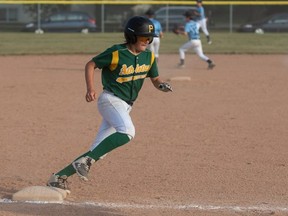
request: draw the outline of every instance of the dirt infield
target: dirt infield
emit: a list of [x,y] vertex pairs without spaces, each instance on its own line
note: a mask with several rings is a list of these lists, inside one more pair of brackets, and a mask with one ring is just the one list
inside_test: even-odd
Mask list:
[[[132,142],[112,152],[92,167],[89,182],[81,182],[76,176],[72,176],[69,180],[72,193],[64,204],[26,203],[10,202],[12,194],[25,187],[35,185],[44,185],[52,172],[56,172],[72,161],[79,154],[87,151],[96,133],[101,119],[94,103],[85,103],[84,65],[92,57],[87,55],[55,56],[0,56],[0,122],[1,165],[0,172],[0,215],[68,215],[170,215],[225,216],[288,215],[288,153],[287,149],[288,107],[288,55],[210,55],[217,65],[213,71],[206,70],[206,64],[190,53],[187,57],[186,69],[177,69],[178,55],[161,55],[159,65],[161,76],[167,79],[178,76],[191,76],[191,81],[171,81],[174,91],[170,94],[156,91],[147,79],[138,100],[135,104],[131,113],[136,129],[136,137]],[[96,74],[97,91],[101,92],[100,73]]]

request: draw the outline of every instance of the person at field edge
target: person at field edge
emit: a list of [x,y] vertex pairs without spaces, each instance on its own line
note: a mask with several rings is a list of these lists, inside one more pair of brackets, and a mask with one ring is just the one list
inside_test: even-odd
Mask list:
[[98,110],[102,117],[102,121],[96,137],[89,150],[75,159],[71,164],[59,171],[52,174],[46,185],[67,190],[68,188],[67,178],[76,173],[82,180],[87,181],[90,168],[93,163],[102,158],[109,152],[131,141],[135,135],[135,130],[133,122],[130,115],[133,103],[135,102],[142,87],[144,80],[149,77],[155,88],[164,92],[172,91],[171,86],[167,83],[162,81],[158,73],[158,68],[154,54],[147,47],[153,40],[156,37],[154,25],[147,17],[136,16],[129,19],[124,29],[125,42],[121,44],[116,44],[107,49],[87,62],[85,66],[85,77],[87,90],[85,98],[87,102],[91,102],[96,101],[97,95],[94,83],[94,73],[97,68],[101,70],[103,90],[98,97],[97,102]]
[[207,41],[208,44],[212,44],[212,40],[211,40],[207,27],[207,19],[205,15],[205,11],[203,6],[202,4],[202,0],[196,0],[197,9],[196,12],[197,17],[196,19],[200,26],[204,34],[206,35]]
[[159,57],[160,39],[161,37],[161,40],[164,36],[164,34],[162,30],[162,27],[159,21],[155,19],[155,14],[153,10],[149,9],[145,14],[150,20],[154,25],[155,29],[155,34],[158,36],[154,38],[151,44],[149,44],[148,49],[150,49],[153,53],[154,51],[155,57],[158,63]]
[[186,23],[184,27],[184,30],[178,30],[178,33],[183,35],[188,36],[188,42],[185,43],[179,48],[180,62],[178,65],[179,68],[183,68],[185,65],[185,53],[188,49],[193,48],[193,49],[198,56],[204,61],[208,63],[208,69],[212,69],[216,66],[215,65],[212,60],[203,53],[202,44],[200,39],[199,30],[199,23],[195,21],[196,17],[194,12],[192,11],[187,11],[182,15],[186,17],[185,18]]

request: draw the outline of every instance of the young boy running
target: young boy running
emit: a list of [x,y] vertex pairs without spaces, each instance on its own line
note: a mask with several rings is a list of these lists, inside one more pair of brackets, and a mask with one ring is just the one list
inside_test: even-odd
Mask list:
[[[82,180],[87,181],[89,172],[91,165],[114,149],[127,143],[133,139],[135,135],[135,129],[130,114],[134,102],[135,102],[142,87],[144,80],[149,77],[155,88],[164,92],[172,91],[171,86],[167,83],[162,81],[158,73],[157,63],[154,55],[147,47],[153,40],[156,36],[153,23],[147,18],[138,16],[134,16],[128,21],[125,27],[124,34],[126,42],[122,44],[117,44],[91,59],[85,66],[85,75],[87,91],[86,96],[86,101],[91,102],[97,99],[98,109],[102,117],[102,121],[95,140],[88,151],[78,157],[70,164],[63,169],[53,174],[46,185],[63,189],[68,189],[67,178],[76,173]],[[96,68],[101,69],[103,92],[97,97],[94,84],[94,73]]]

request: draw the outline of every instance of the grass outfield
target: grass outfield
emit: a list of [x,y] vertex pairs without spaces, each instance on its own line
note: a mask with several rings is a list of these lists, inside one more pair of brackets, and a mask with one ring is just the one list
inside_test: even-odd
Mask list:
[[[0,55],[22,55],[45,54],[97,54],[113,44],[120,43],[124,41],[123,33],[92,33],[88,34],[74,33],[46,33],[41,35],[32,33],[0,33]],[[266,33],[261,35],[252,33],[213,33],[212,31],[211,36],[213,41],[213,45],[207,45],[206,42],[205,36],[201,33],[204,53],[231,54],[288,54],[288,33]],[[187,41],[186,37],[174,35],[173,33],[167,33],[161,41],[160,54],[169,53],[178,53],[178,49],[183,43]]]

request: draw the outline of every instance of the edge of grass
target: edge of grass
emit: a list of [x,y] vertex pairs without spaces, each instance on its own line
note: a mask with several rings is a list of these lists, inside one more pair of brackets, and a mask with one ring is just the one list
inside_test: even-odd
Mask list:
[[[11,55],[28,55],[51,54],[98,54],[114,44],[123,43],[124,39],[123,33],[91,33],[87,34],[75,33],[47,33],[43,34],[27,33],[0,33],[0,56]],[[207,45],[205,35],[201,34],[203,49],[205,54],[288,54],[288,33],[267,33],[263,34],[247,33],[235,33],[211,32],[211,37],[213,42],[212,45]],[[160,54],[173,54],[177,53],[180,46],[187,41],[187,37],[180,35],[176,35],[172,33],[165,33],[163,39],[161,39]]]

